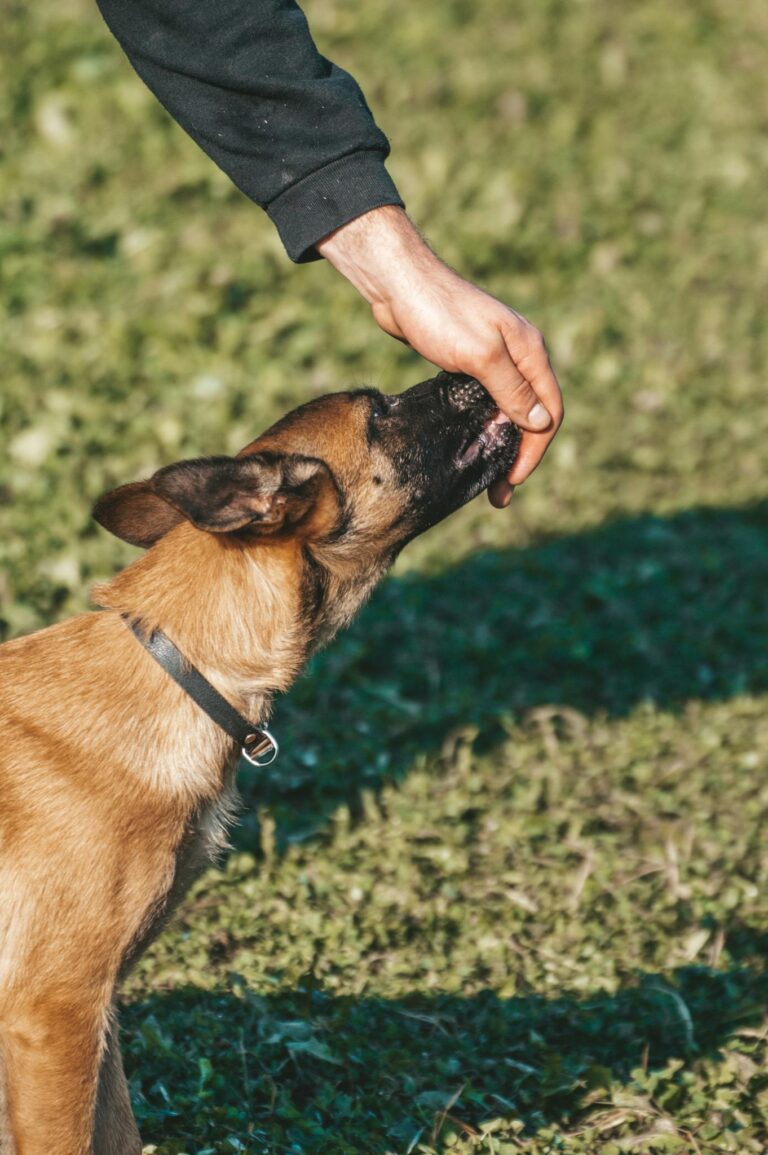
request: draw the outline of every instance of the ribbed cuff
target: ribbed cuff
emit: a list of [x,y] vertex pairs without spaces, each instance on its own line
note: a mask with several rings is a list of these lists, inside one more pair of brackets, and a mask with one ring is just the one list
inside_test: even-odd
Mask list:
[[267,207],[268,214],[276,226],[289,257],[297,264],[319,259],[315,244],[336,229],[372,209],[384,205],[405,206],[385,167],[383,153],[369,150],[356,152],[334,161],[299,181],[277,197]]

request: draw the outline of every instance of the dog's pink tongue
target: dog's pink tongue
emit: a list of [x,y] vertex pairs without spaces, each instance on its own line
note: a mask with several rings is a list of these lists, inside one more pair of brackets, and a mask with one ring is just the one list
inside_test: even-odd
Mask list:
[[500,428],[504,425],[510,423],[511,419],[500,410],[498,410],[484,423],[483,432],[488,439],[494,440]]

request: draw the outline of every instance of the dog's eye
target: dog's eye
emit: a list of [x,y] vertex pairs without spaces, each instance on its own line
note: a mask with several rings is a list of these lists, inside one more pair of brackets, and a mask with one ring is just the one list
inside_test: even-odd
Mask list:
[[379,440],[383,433],[383,427],[393,411],[399,404],[399,397],[388,396],[376,393],[370,393],[370,406],[367,427],[367,436],[370,443]]
[[399,398],[379,394],[372,397],[371,414],[372,419],[377,420],[389,416],[399,403]]

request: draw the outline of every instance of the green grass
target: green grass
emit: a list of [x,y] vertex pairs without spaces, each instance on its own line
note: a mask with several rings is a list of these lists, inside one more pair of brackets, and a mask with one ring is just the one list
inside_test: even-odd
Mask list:
[[[124,1044],[142,1134],[158,1153],[424,1154],[763,1152],[768,1146],[768,667],[767,340],[768,14],[761,0],[611,5],[607,0],[366,5],[315,0],[307,8],[320,47],[359,77],[393,145],[391,168],[413,212],[443,256],[532,318],[546,333],[569,400],[567,423],[541,471],[500,515],[480,500],[412,546],[356,625],[319,658],[276,713],[284,753],[273,774],[241,777],[246,808],[229,861],[199,882],[174,924],[140,965],[124,994]],[[325,390],[370,382],[395,390],[429,373],[423,362],[378,332],[354,293],[325,266],[291,267],[270,227],[172,124],[136,80],[87,0],[11,5],[0,50],[0,253],[3,283],[0,496],[0,628],[11,637],[86,606],[89,585],[135,555],[89,523],[89,505],[101,491],[187,454],[236,450],[289,406]]]

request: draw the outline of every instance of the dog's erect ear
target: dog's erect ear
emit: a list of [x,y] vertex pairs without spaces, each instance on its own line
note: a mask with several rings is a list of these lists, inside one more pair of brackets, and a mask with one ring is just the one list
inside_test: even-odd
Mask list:
[[337,486],[325,463],[318,459],[269,453],[237,457],[208,457],[179,462],[162,469],[147,481],[125,485],[103,496],[94,506],[93,515],[98,522],[117,536],[135,545],[149,547],[184,519],[201,529],[214,533],[229,533],[249,527],[255,532],[271,534],[289,526],[319,535],[331,531],[340,514],[341,504]]
[[257,531],[272,533],[287,526],[294,526],[306,518],[326,490],[337,490],[326,464],[318,459],[295,455],[266,453],[237,457],[210,457],[177,463],[160,470],[150,481],[152,491],[199,528],[214,533],[225,533],[252,527]]
[[116,536],[136,546],[148,548],[166,533],[185,519],[180,512],[152,491],[152,481],[143,481],[124,485],[103,495],[93,507],[92,514],[96,521]]

